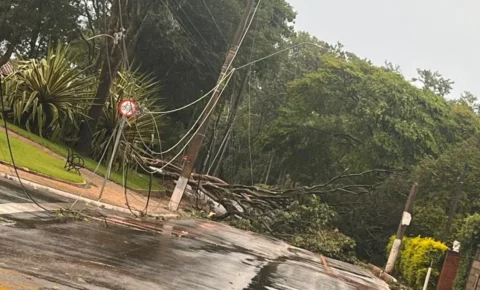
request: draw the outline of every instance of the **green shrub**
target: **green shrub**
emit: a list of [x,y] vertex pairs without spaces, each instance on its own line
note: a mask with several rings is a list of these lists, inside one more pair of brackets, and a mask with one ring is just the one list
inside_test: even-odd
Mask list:
[[[357,260],[355,253],[356,244],[354,240],[339,231],[336,227],[336,220],[337,214],[334,209],[325,203],[318,197],[314,195],[310,197],[303,197],[289,205],[286,209],[273,211],[268,217],[259,217],[255,219],[248,220],[244,219],[240,220],[234,220],[231,225],[241,229],[270,234],[288,242],[295,246],[333,258],[349,262],[356,262]],[[269,225],[267,229],[265,225]]]
[[480,214],[475,214],[465,218],[464,222],[459,232],[458,236],[458,240],[461,245],[460,251],[461,257],[461,261],[460,265],[455,281],[453,289],[456,290],[461,290],[465,289],[470,269],[479,244],[480,244]]
[[92,100],[92,92],[91,87],[95,80],[90,76],[85,76],[84,71],[74,66],[67,60],[69,55],[68,46],[59,45],[56,50],[50,49],[46,58],[41,60],[34,60],[22,61],[15,76],[11,81],[16,82],[15,91],[7,92],[11,107],[11,118],[13,122],[40,136],[47,136],[52,139],[58,139],[65,125],[75,125],[75,117],[83,114],[84,107]]
[[[403,238],[400,253],[396,263],[396,273],[400,275],[409,285],[415,289],[422,289],[426,274],[431,263],[432,263],[432,272],[429,285],[429,289],[435,289],[437,279],[439,275],[445,251],[448,249],[446,245],[431,238],[422,238],[421,236],[412,238],[407,237]],[[389,252],[396,237],[392,235],[386,251]]]
[[[147,109],[154,112],[150,114],[147,110],[144,114],[139,114],[129,119],[124,129],[123,134],[117,154],[117,158],[116,163],[119,164],[123,158],[125,151],[129,144],[132,145],[132,157],[140,159],[141,155],[150,153],[148,148],[153,148],[157,151],[160,150],[160,137],[158,131],[162,121],[161,116],[157,111],[161,111],[161,107],[156,104],[159,102],[159,88],[158,84],[151,76],[132,72],[119,71],[116,79],[110,90],[109,98],[103,108],[103,114],[98,123],[94,134],[92,143],[93,147],[92,157],[98,159],[105,149],[106,144],[114,132],[119,121],[122,117],[118,111],[118,106],[120,102],[126,99],[134,99],[140,109]],[[113,142],[110,142],[108,154],[113,151]]]

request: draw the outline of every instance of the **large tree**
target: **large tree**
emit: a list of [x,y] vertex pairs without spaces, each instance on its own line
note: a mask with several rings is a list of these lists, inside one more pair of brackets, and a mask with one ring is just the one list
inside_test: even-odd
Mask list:
[[152,0],[140,0],[136,1],[113,1],[108,18],[108,29],[104,44],[102,51],[104,55],[100,56],[102,61],[99,79],[100,81],[95,96],[94,100],[88,112],[87,118],[81,127],[79,135],[79,140],[76,145],[76,149],[82,154],[87,155],[91,152],[91,144],[93,136],[96,130],[96,126],[102,115],[104,105],[109,95],[111,87],[122,64],[129,70],[128,52],[135,44],[143,22],[156,1]]
[[49,44],[55,46],[56,43],[67,42],[75,38],[77,35],[80,13],[80,0],[44,0],[40,1],[18,0],[2,0],[0,3],[0,48],[1,54],[0,61],[0,65],[5,64],[10,58],[15,51],[30,58],[34,58],[45,55]]

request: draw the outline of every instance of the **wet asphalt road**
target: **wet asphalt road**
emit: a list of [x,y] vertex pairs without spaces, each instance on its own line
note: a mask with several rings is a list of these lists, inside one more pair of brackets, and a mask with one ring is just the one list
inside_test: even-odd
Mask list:
[[[244,290],[273,289],[283,290],[332,289],[388,289],[385,284],[361,268],[330,259],[322,260],[320,256],[291,246],[285,243],[216,223],[200,220],[177,220],[166,222],[143,222],[148,225],[165,229],[163,233],[138,230],[94,220],[86,221],[57,222],[52,215],[42,212],[14,213],[2,214],[2,204],[19,202],[20,192],[14,188],[0,187],[0,289],[217,289],[221,290],[232,289]],[[39,192],[36,197],[45,203],[68,202]],[[181,237],[172,236],[171,231],[183,233]]]

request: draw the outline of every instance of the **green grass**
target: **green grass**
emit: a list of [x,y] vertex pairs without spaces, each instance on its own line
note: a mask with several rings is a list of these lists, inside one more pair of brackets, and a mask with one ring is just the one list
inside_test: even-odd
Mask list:
[[[12,131],[51,150],[62,156],[67,156],[68,148],[66,145],[50,141],[32,133],[12,124],[8,124],[8,128]],[[130,171],[128,177],[128,187],[134,189],[148,189],[149,179],[149,175],[141,174],[137,172]],[[112,171],[109,179],[119,184],[123,184],[123,176],[121,172]],[[98,164],[99,163],[90,158],[84,158],[86,168],[92,171],[94,171]],[[152,190],[164,190],[165,188],[158,182],[154,180],[152,186]],[[105,176],[106,166],[102,165],[98,168],[97,174],[101,176]],[[32,168],[25,166],[33,170]],[[62,168],[63,170],[63,163]]]
[[[85,180],[81,176],[71,171],[66,171],[64,168],[64,161],[38,149],[35,146],[25,143],[14,137],[10,136],[10,142],[16,165],[21,168],[27,168],[32,171],[39,173],[65,181],[77,183],[81,183]],[[8,149],[8,146],[5,134],[0,134],[0,148],[2,148],[0,155],[0,160],[12,164]]]

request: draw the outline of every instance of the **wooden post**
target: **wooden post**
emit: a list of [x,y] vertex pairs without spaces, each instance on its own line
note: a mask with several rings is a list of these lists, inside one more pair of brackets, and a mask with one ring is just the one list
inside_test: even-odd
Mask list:
[[418,184],[416,182],[412,187],[406,203],[404,211],[402,215],[402,218],[397,231],[395,240],[391,249],[385,269],[385,272],[391,273],[394,267],[400,248],[405,231],[412,219],[413,205],[414,201],[417,191]]

